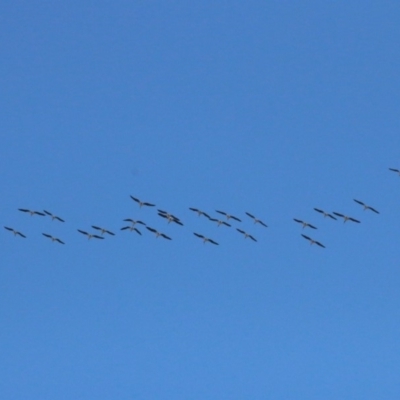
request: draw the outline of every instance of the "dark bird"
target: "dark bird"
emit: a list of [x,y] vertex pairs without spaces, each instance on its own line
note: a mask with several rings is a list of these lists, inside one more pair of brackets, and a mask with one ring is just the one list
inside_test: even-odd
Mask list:
[[51,235],[44,233],[41,234],[48,238],[50,238],[52,242],[56,242],[55,241],[60,243],[62,244],[66,244],[63,242],[58,238],[54,237]]
[[259,219],[254,216],[251,214],[247,212],[246,213],[249,217],[253,219],[255,224],[258,223],[265,227],[269,227],[266,224]]
[[130,196],[132,199],[133,200],[139,204],[139,207],[145,206],[149,206],[151,207],[155,206],[155,204],[147,203],[149,202],[144,202],[132,196]]
[[126,226],[121,228],[121,230],[130,230],[132,233],[132,231],[136,231],[138,234],[142,235],[142,233],[133,225],[129,226]]
[[242,221],[238,218],[223,211],[216,210],[217,213],[221,214],[226,216],[227,220],[231,219],[231,218],[239,222],[240,222]]
[[239,232],[244,235],[245,240],[248,237],[254,241],[257,241],[253,236],[244,231],[240,229],[236,228],[238,232]]
[[64,220],[57,216],[45,210],[43,210],[45,214],[49,215],[51,218],[51,220],[55,220],[55,219],[61,222],[65,222]]
[[336,218],[332,215],[331,214],[324,211],[320,209],[314,208],[314,210],[322,214],[323,214],[324,217],[328,217],[332,219],[337,220],[337,218]]
[[195,208],[189,207],[189,209],[197,213],[199,217],[200,216],[203,215],[207,217],[208,218],[210,218],[210,216],[206,213],[200,210]]
[[325,248],[325,246],[319,242],[303,234],[300,234],[311,243],[309,244],[311,245],[316,244],[321,247]]
[[12,232],[14,235],[15,236],[19,235],[20,236],[24,238],[26,238],[26,236],[20,232],[12,228],[4,226],[5,229]]
[[93,228],[100,231],[102,236],[103,235],[106,233],[113,236],[115,235],[114,233],[106,229],[96,226],[92,226],[92,228]]
[[215,222],[216,222],[218,227],[221,225],[225,225],[226,226],[231,227],[231,225],[224,221],[209,217],[208,217],[210,221]]
[[344,223],[349,220],[357,223],[360,223],[360,221],[348,216],[335,212],[332,213],[344,219]]
[[148,227],[146,226],[147,229],[152,232],[156,235],[156,239],[157,238],[160,236],[166,239],[171,240],[172,240],[172,239],[163,233],[158,232],[158,231],[150,227]]
[[167,212],[162,210],[158,210],[158,215],[166,219],[167,219],[168,223],[173,222],[179,225],[183,226],[183,224],[180,220],[180,219],[171,214]]
[[202,239],[203,241],[203,243],[209,242],[215,245],[219,245],[218,243],[213,240],[202,235],[197,233],[194,233],[194,235]]
[[309,223],[305,222],[301,220],[297,219],[294,218],[294,221],[298,223],[302,224],[303,229],[307,227],[309,227],[313,229],[317,229],[317,228]]
[[31,216],[36,215],[44,216],[47,215],[43,213],[38,211],[34,211],[27,209],[23,209],[19,208],[21,209],[17,209],[22,212],[29,213]]
[[369,206],[362,202],[358,200],[354,199],[353,199],[355,202],[363,206],[364,211],[369,209],[370,210],[378,214],[380,213],[375,209],[373,207]]
[[400,170],[393,168],[389,168],[389,170],[390,170],[397,173],[399,176],[400,174]]
[[104,237],[96,235],[97,234],[91,234],[84,231],[78,229],[78,233],[79,232],[87,236],[89,241],[92,238],[100,239],[104,239]]

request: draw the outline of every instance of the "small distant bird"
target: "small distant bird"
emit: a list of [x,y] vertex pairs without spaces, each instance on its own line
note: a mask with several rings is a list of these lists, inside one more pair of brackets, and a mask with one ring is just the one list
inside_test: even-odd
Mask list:
[[157,238],[160,236],[166,239],[171,240],[172,240],[172,239],[163,233],[159,232],[156,230],[150,227],[148,227],[146,226],[147,229],[152,232],[156,235],[156,239]]
[[20,236],[24,238],[26,238],[26,236],[20,232],[12,228],[4,226],[5,229],[12,232],[14,235],[15,236],[19,235]]
[[369,209],[370,210],[378,214],[380,213],[375,209],[373,207],[369,206],[362,202],[358,200],[354,199],[353,199],[355,202],[363,206],[364,211]]
[[124,221],[126,221],[131,222],[132,226],[135,226],[137,224],[146,225],[145,223],[139,220],[135,220],[128,218],[123,220]]
[[396,172],[400,177],[400,170],[394,168],[390,168],[388,169],[394,172]]
[[121,230],[127,230],[127,229],[131,231],[132,233],[132,231],[136,231],[138,234],[142,235],[142,233],[133,225],[129,226],[126,226],[121,228]]
[[51,218],[51,220],[55,220],[55,219],[61,222],[65,222],[64,220],[57,216],[45,210],[43,210],[45,214],[49,215]]
[[248,237],[254,241],[257,241],[253,236],[244,231],[240,229],[236,228],[238,232],[239,231],[242,235],[243,233],[245,240]]
[[225,225],[226,226],[231,227],[231,225],[224,221],[220,220],[219,220],[215,218],[208,217],[210,221],[216,222],[218,227],[221,225]]
[[35,211],[27,209],[23,209],[19,208],[18,210],[22,212],[29,213],[31,216],[36,215],[44,216],[47,215],[43,213],[38,211]]
[[179,225],[183,226],[183,224],[180,220],[180,219],[171,214],[167,212],[162,210],[158,210],[158,215],[168,220],[168,223],[173,222],[174,222]]
[[332,215],[331,214],[324,211],[320,209],[314,208],[314,210],[322,214],[323,214],[324,217],[330,217],[332,219],[337,220],[337,218],[336,218]]
[[66,244],[58,238],[54,237],[51,235],[44,233],[41,234],[44,235],[46,237],[50,238],[52,242],[56,242],[55,241],[60,243],[62,244]]
[[197,213],[199,217],[200,216],[203,215],[207,217],[208,218],[210,218],[210,216],[206,213],[200,210],[195,208],[189,207],[189,209]]
[[92,238],[100,239],[104,239],[104,237],[93,234],[88,233],[84,231],[78,229],[78,233],[79,232],[87,236],[89,241]]
[[298,223],[302,224],[303,229],[307,227],[309,227],[313,229],[317,229],[316,227],[307,222],[301,221],[303,220],[295,219],[294,217],[294,221]]
[[202,235],[197,233],[194,233],[194,235],[202,239],[203,241],[203,243],[209,242],[215,245],[219,245],[218,243],[213,240]]
[[106,229],[96,226],[93,226],[91,227],[97,230],[101,231],[101,235],[104,235],[106,233],[113,236],[115,235],[114,233]]
[[132,196],[130,196],[132,199],[133,200],[139,204],[139,207],[145,206],[149,206],[151,207],[155,206],[155,204],[147,203],[149,202],[144,202],[140,200],[139,199]]
[[239,222],[240,222],[242,221],[238,218],[223,211],[216,210],[217,213],[221,214],[226,216],[227,220],[231,219],[231,218]]
[[309,244],[311,245],[316,244],[321,247],[325,248],[325,246],[319,242],[303,234],[300,234],[311,243]]
[[348,216],[335,212],[332,213],[344,219],[344,223],[349,220],[357,223],[360,223],[360,221]]
[[248,212],[246,212],[246,213],[249,217],[253,219],[255,224],[258,223],[264,226],[265,227],[269,227],[266,224],[259,219],[254,216]]

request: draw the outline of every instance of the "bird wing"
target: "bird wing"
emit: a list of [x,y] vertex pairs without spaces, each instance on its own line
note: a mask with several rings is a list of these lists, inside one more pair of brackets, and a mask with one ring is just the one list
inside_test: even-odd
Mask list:
[[237,230],[238,231],[243,234],[245,234],[245,231],[242,230],[238,228],[236,228]]
[[132,196],[130,196],[134,201],[140,203],[140,200]]
[[303,234],[300,235],[302,236],[306,239],[310,241],[311,241],[313,240],[309,237]]
[[315,241],[316,244],[321,247],[325,248],[325,246],[320,243],[321,242]]
[[150,227],[148,227],[146,226],[147,229],[152,232],[156,233],[157,231],[154,229]]
[[223,215],[228,215],[226,213],[222,211],[216,210],[217,213],[219,213]]
[[309,227],[313,229],[318,229],[316,227],[310,224],[308,224]]
[[200,238],[204,239],[204,236],[200,234],[194,232],[194,235]]
[[335,212],[332,213],[336,215],[344,218],[345,216],[342,214]]
[[66,244],[60,240],[61,239],[56,238],[55,240],[60,243],[62,244]]
[[379,214],[379,211],[378,211],[372,207],[370,207],[368,208],[372,210],[371,211],[375,212],[375,213]]
[[208,239],[208,241],[215,245],[220,245],[218,243],[211,239]]
[[162,233],[161,232],[161,236],[169,240],[173,240],[171,238],[166,235]]
[[294,218],[292,219],[296,222],[304,224],[302,223],[305,223],[301,220],[299,220]]
[[354,222],[359,223],[360,223],[360,221],[355,219],[351,217],[348,218],[348,219]]
[[26,236],[22,234],[22,233],[17,231],[16,234],[20,235],[21,237],[26,238]]
[[45,237],[52,238],[52,236],[48,234],[44,233],[41,234],[45,236]]
[[243,222],[238,218],[236,217],[231,215],[230,217],[235,220],[239,222]]
[[265,227],[269,227],[267,225],[260,220],[259,219],[259,223]]
[[79,232],[85,235],[90,235],[86,232],[78,229]]
[[324,213],[324,211],[316,208],[314,208],[314,210],[320,213]]
[[247,215],[253,219],[255,219],[255,217],[251,214],[247,212],[245,212]]

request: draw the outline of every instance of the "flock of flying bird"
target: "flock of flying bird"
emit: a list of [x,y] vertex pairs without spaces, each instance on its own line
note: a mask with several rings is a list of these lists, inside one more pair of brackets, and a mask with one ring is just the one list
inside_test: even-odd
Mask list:
[[[224,219],[213,218],[205,212],[196,208],[190,207],[189,209],[194,212],[199,216],[203,216],[218,226],[224,226],[231,227],[231,220],[238,222],[242,222],[239,218],[220,210],[214,210],[219,214],[224,216]],[[129,223],[129,224],[119,229],[122,231],[127,230],[136,232],[137,234],[142,235],[141,231],[136,227],[140,225],[145,228],[150,232],[154,234],[156,238],[161,237],[168,240],[172,240],[168,235],[146,225],[143,221],[127,218],[122,221]],[[76,230],[89,239],[104,239],[105,234],[113,236],[116,235],[112,231],[92,224],[92,228],[98,233],[92,233],[79,229]],[[335,220],[339,217],[345,222],[350,221],[356,223],[360,223],[360,221],[350,216],[335,212],[329,213],[318,208],[313,209],[325,217]],[[66,222],[61,218],[46,210],[40,211],[35,211],[23,208],[17,209],[32,216],[36,215],[44,217],[47,216],[53,221]],[[172,222],[178,225],[183,226],[182,220],[165,210],[157,209],[157,215],[167,220],[168,224]],[[205,243],[208,242],[215,245],[220,245],[216,241],[199,233],[193,232],[193,234]],[[294,218],[295,222],[301,225],[303,229],[308,228],[316,230],[317,228],[309,222]],[[147,207],[155,207],[155,204],[142,201],[135,197],[130,196],[132,200],[138,204],[140,208],[144,206]],[[369,210],[379,215],[379,211],[359,200],[353,199],[358,204],[363,207],[364,211]],[[306,235],[302,234],[300,235],[312,245],[315,244],[320,247],[325,248],[323,244]],[[254,224],[259,224],[264,227],[268,227],[262,220],[257,218],[247,211],[246,215],[253,220]],[[62,240],[48,233],[42,233],[43,236],[54,242],[65,244]],[[27,238],[23,233],[11,227],[5,226],[6,230],[11,232],[16,236]],[[256,238],[242,229],[236,228],[236,230],[246,238],[250,238],[252,241],[257,242]],[[395,172],[400,176],[400,170],[392,168],[388,169]]]

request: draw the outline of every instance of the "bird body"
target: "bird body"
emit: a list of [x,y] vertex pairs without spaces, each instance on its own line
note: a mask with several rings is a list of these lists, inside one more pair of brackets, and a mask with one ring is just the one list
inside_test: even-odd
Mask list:
[[197,233],[194,233],[194,235],[202,239],[203,240],[203,244],[206,244],[204,243],[209,242],[215,245],[219,245],[218,243],[213,240],[202,235]]
[[15,235],[13,236],[17,236],[17,235],[22,237],[25,238],[26,238],[26,236],[20,232],[12,228],[4,226],[5,229],[12,232]]
[[240,229],[236,228],[238,232],[239,232],[244,235],[245,240],[248,237],[254,241],[257,241],[253,236],[246,232]]
[[254,224],[257,224],[258,223],[265,227],[268,227],[264,222],[257,218],[253,215],[247,212],[246,213],[247,215],[254,220]]

